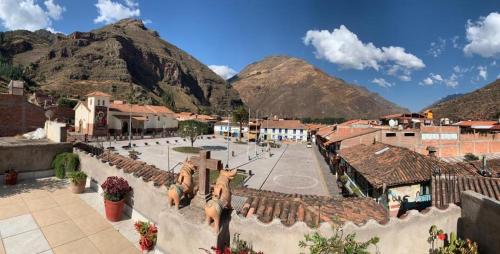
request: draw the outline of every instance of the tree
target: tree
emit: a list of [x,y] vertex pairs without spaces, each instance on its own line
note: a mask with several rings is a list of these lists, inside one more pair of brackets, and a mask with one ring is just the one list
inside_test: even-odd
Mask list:
[[58,99],[57,104],[62,107],[65,107],[74,108],[78,102],[77,100],[67,99],[69,98],[66,98],[62,97]]
[[234,122],[235,121],[239,123],[239,134],[238,141],[242,135],[242,126],[243,122],[247,122],[249,120],[248,116],[248,112],[245,107],[241,106],[240,106],[234,110],[232,114],[232,118]]
[[187,120],[185,121],[180,121],[179,123],[178,132],[182,138],[187,138],[189,139],[191,143],[191,147],[193,147],[193,145],[197,138],[202,135],[208,133],[208,124],[199,121],[193,120]]

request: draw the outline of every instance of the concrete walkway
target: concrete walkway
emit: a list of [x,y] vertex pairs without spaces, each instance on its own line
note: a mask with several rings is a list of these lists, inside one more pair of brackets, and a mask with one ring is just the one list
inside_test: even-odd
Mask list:
[[313,150],[323,178],[327,187],[329,195],[333,197],[342,197],[342,193],[340,189],[337,184],[337,179],[336,175],[332,172],[331,172],[330,168],[322,154],[320,152],[318,147],[314,145],[313,144],[312,150]]

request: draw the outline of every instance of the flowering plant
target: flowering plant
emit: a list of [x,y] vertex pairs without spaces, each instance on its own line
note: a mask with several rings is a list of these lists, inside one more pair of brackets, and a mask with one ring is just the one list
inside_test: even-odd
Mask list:
[[[235,233],[233,239],[233,247],[229,247],[227,246],[223,248],[213,247],[211,247],[211,250],[214,251],[214,254],[262,254],[264,253],[260,251],[258,252],[254,251],[248,242],[239,238],[239,234]],[[212,253],[205,249],[200,249],[203,250],[207,253]]]
[[134,224],[136,230],[140,235],[141,237],[139,241],[139,244],[142,251],[147,251],[152,250],[155,244],[156,244],[157,236],[157,227],[153,224],[148,222],[138,221]]
[[119,201],[123,199],[128,192],[130,192],[131,188],[126,180],[123,178],[115,176],[111,176],[106,179],[106,180],[101,186],[104,192],[104,198],[111,201]]

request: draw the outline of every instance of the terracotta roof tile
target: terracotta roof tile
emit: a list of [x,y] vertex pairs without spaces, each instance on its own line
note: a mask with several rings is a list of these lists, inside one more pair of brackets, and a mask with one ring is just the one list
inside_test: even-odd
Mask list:
[[489,197],[496,200],[500,200],[500,179],[496,178],[477,176],[473,177],[465,176],[441,175],[432,177],[432,205],[439,208],[444,208],[449,204],[453,203],[454,204],[460,205],[461,201],[461,193],[464,191],[470,190]]
[[342,222],[351,221],[356,224],[363,224],[370,219],[374,219],[380,223],[384,223],[388,221],[388,215],[386,210],[370,198],[334,198],[322,196],[292,194],[288,194],[270,191],[247,188],[237,188],[232,191],[234,195],[247,198],[245,204],[236,212],[241,216],[249,218],[255,216],[261,221],[265,223],[269,223],[275,218],[280,219],[282,223],[289,226],[298,221],[303,221],[308,225],[312,227],[316,227],[322,222],[331,222],[333,218],[337,218]]
[[111,111],[117,111],[129,113],[129,112],[136,113],[140,113],[159,114],[175,114],[171,110],[164,106],[145,105],[131,104],[133,105],[128,104],[118,103],[111,103],[109,107]]
[[374,188],[381,188],[385,183],[388,187],[393,186],[430,181],[431,173],[438,167],[445,170],[449,167],[447,164],[431,157],[423,155],[405,148],[378,143],[370,145],[359,145],[340,150],[339,155],[369,182]]

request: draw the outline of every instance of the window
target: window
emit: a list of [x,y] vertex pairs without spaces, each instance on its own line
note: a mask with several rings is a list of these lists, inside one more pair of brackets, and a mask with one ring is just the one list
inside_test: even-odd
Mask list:
[[283,132],[282,131],[281,127],[280,129],[279,127],[279,133]]
[[407,137],[411,137],[415,136],[415,133],[404,133],[404,136]]
[[300,132],[301,136],[303,134],[303,130],[301,128]]
[[264,130],[264,132],[267,132],[268,131],[266,127]]
[[293,134],[296,134],[296,129],[293,129]]
[[386,133],[385,136],[388,137],[395,137],[396,135],[396,133]]
[[272,132],[275,133],[275,128],[274,129],[273,127]]

